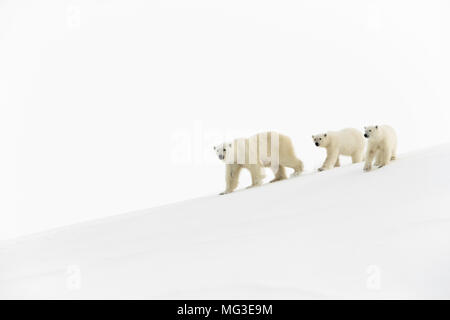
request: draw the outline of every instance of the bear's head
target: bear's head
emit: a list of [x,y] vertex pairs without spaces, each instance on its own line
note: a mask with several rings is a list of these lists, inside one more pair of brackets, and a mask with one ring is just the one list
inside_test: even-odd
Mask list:
[[220,160],[225,160],[227,153],[231,148],[232,147],[231,143],[224,143],[216,146],[214,146],[214,149],[216,153],[216,154]]
[[329,137],[327,133],[323,133],[323,134],[314,135],[312,136],[313,140],[313,143],[318,147],[327,147],[329,143]]
[[379,133],[379,127],[377,124],[376,126],[372,126],[364,127],[365,132],[364,137],[368,139],[373,138],[375,138],[376,139]]

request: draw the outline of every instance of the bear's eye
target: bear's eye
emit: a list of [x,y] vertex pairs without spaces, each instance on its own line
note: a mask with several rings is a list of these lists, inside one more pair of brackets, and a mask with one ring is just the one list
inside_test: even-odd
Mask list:
[[224,148],[223,151],[224,152],[227,150]]
[[322,140],[322,138],[319,138],[319,140]]
[[372,132],[372,130],[369,130],[369,132]]

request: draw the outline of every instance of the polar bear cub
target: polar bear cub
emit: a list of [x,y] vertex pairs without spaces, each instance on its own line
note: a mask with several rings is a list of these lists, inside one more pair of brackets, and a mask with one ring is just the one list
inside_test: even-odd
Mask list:
[[285,166],[294,169],[294,176],[302,173],[303,169],[303,162],[296,157],[291,139],[284,135],[274,132],[263,132],[248,138],[235,139],[232,143],[225,143],[215,146],[214,149],[219,159],[225,162],[226,166],[226,190],[220,194],[231,193],[238,187],[239,175],[242,168],[249,170],[252,178],[252,187],[261,185],[264,178],[264,167],[271,167],[274,173],[275,177],[271,182],[282,180],[286,178]]
[[368,139],[368,145],[364,170],[369,172],[372,168],[373,159],[375,159],[375,165],[381,168],[382,167],[389,164],[391,160],[395,160],[397,153],[397,136],[395,130],[391,127],[387,125],[383,125],[379,126],[373,126],[365,127],[365,132],[364,136]]
[[353,164],[363,161],[365,143],[363,135],[359,130],[351,128],[347,128],[339,131],[329,131],[329,132],[312,136],[314,144],[318,147],[326,148],[327,152],[327,156],[321,168],[317,169],[320,171],[331,169],[331,168],[340,166],[339,157],[340,155],[351,156]]

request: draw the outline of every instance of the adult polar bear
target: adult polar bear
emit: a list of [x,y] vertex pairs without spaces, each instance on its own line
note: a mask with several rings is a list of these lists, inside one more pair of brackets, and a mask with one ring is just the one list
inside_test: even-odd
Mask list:
[[391,127],[387,125],[383,125],[379,126],[373,126],[365,127],[365,132],[364,136],[368,139],[368,145],[365,164],[364,171],[370,171],[372,168],[372,164],[375,157],[375,165],[381,168],[382,167],[389,164],[391,160],[395,160],[397,153],[397,136],[395,130]]
[[357,163],[362,161],[364,156],[365,141],[363,135],[358,129],[348,128],[338,131],[330,131],[326,133],[311,136],[316,146],[326,148],[327,152],[327,156],[322,166],[319,171],[327,170],[336,167],[340,166],[339,155],[352,156],[352,162]]
[[265,176],[263,167],[271,167],[274,173],[275,177],[271,182],[282,180],[286,178],[285,166],[294,169],[293,175],[298,175],[302,173],[303,169],[303,162],[296,157],[291,139],[284,135],[274,132],[264,132],[255,135],[249,138],[242,138],[234,140],[232,143],[225,143],[215,146],[214,149],[219,159],[226,163],[226,190],[220,194],[225,194],[233,192],[238,185],[240,172],[243,167],[250,171],[252,180],[252,187],[261,185]]

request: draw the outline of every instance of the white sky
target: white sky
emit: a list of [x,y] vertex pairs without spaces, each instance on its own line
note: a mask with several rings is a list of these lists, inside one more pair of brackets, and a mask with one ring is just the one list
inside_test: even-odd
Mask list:
[[[446,1],[391,0],[387,1],[281,0],[273,1],[251,0],[172,0],[146,1],[142,0],[16,1],[0,0],[0,240],[60,226],[205,195],[216,194],[224,189],[224,165],[214,158],[211,146],[224,140],[267,130],[277,130],[292,137],[298,154],[309,170],[317,169],[326,152],[313,146],[310,135],[333,129],[387,123],[398,129],[400,153],[450,141],[450,20],[450,3]],[[248,184],[248,174],[244,172],[241,186]]]

